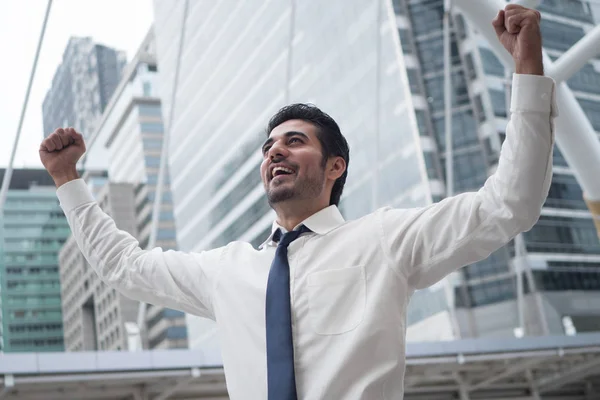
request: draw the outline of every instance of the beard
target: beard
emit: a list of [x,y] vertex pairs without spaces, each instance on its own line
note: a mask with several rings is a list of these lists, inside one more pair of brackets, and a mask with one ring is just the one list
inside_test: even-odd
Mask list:
[[281,182],[283,183],[273,185],[272,181],[269,183],[266,191],[269,204],[272,206],[278,203],[289,200],[301,200],[319,197],[323,189],[325,177],[324,170],[321,170],[318,176],[308,177],[297,179],[291,182]]

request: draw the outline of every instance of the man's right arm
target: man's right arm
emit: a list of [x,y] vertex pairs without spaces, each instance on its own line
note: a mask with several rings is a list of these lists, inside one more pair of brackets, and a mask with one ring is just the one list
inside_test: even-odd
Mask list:
[[94,199],[85,182],[78,177],[76,167],[77,163],[86,151],[83,135],[70,128],[58,128],[41,142],[39,150],[40,160],[56,184],[58,197],[80,251],[104,282],[132,299],[163,306],[214,319],[212,304],[212,280],[220,259],[221,249],[195,254],[189,254],[173,251],[164,252],[159,247],[149,251],[140,248],[137,240],[126,232],[119,230],[113,220],[103,212]]
[[198,253],[186,253],[158,248],[147,250],[141,249],[137,240],[127,232],[118,229],[110,216],[103,212],[93,197],[85,182],[81,179],[73,179],[59,185],[57,195],[79,248],[86,259],[103,281],[126,296],[136,300],[180,310],[196,315],[214,319],[212,304],[213,276],[218,267],[221,249]]

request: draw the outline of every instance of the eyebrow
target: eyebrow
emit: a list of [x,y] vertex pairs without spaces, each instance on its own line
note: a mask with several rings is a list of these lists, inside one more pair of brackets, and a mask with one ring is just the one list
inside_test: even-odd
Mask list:
[[[304,138],[305,140],[309,140],[309,138],[305,133],[297,131],[289,131],[284,134],[285,138],[289,138],[293,136],[300,136]],[[273,138],[268,138],[263,144],[261,147],[264,153],[264,147],[274,142]]]

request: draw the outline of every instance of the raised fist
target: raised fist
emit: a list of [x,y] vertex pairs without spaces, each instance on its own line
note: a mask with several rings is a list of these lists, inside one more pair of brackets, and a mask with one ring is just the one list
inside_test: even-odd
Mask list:
[[537,11],[513,4],[509,4],[504,10],[500,10],[498,14],[492,23],[495,29],[498,38],[505,48],[512,56],[515,62],[515,71],[518,73],[543,75],[542,42],[540,28],[541,14]]
[[50,135],[42,141],[39,150],[40,158],[43,165],[58,185],[57,180],[62,180],[68,177],[74,178],[72,174],[76,174],[76,164],[86,150],[84,141],[82,135],[76,132],[74,128],[58,128]]

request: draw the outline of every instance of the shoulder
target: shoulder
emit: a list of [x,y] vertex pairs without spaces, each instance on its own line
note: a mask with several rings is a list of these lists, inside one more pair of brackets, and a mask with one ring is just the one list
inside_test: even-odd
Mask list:
[[[249,259],[249,257],[253,257],[258,255],[264,252],[264,247],[260,248],[256,247],[252,244],[247,241],[233,241],[222,247],[218,249],[214,249],[219,251],[222,259]],[[263,239],[261,237],[261,244]]]

